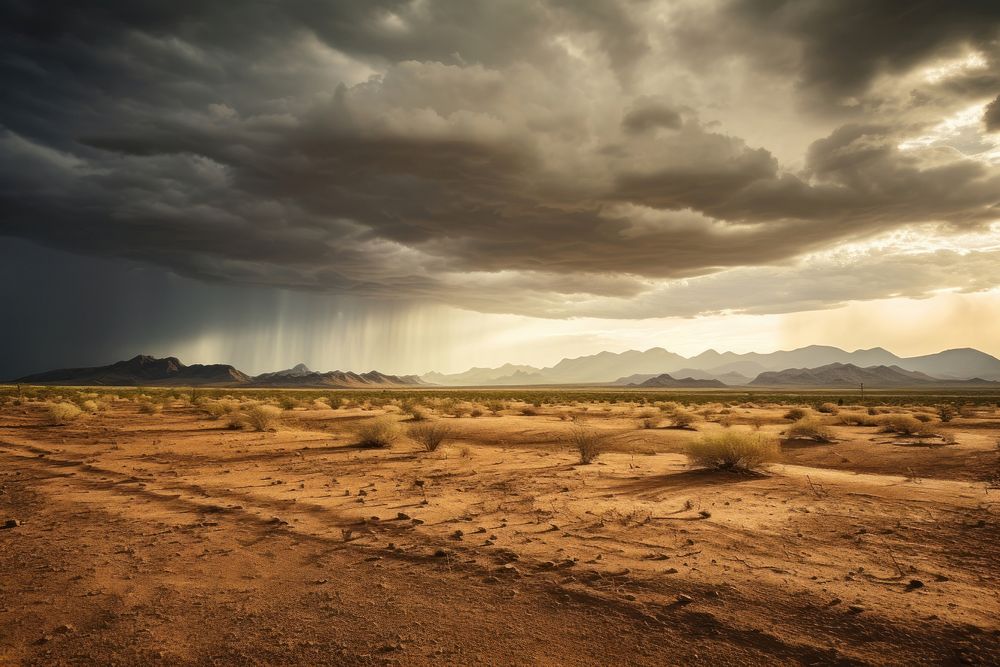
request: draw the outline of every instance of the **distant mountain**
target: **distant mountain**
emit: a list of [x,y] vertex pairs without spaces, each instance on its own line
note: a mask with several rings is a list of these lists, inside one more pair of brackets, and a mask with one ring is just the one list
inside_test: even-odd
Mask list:
[[359,374],[354,372],[332,371],[323,373],[306,370],[309,372],[291,374],[284,371],[262,374],[251,379],[250,386],[259,387],[334,388],[406,387],[404,386],[426,385],[418,376],[403,376],[389,375],[374,371]]
[[474,367],[462,373],[452,374],[445,374],[434,372],[427,373],[421,376],[424,381],[435,384],[457,386],[471,386],[495,384],[499,380],[513,376],[534,374],[540,372],[538,368],[526,365],[505,364],[497,368],[484,368]]
[[634,386],[646,388],[723,388],[728,387],[724,383],[717,379],[696,379],[689,377],[676,379],[669,374],[663,374],[650,378],[641,383],[629,386]]
[[476,368],[464,373],[450,375],[430,374],[422,376],[427,381],[448,385],[582,384],[622,384],[623,380],[644,375],[647,379],[663,373],[709,379],[719,379],[730,385],[744,384],[764,372],[798,368],[817,368],[832,364],[849,364],[862,368],[877,366],[896,366],[902,369],[921,372],[933,377],[959,380],[977,378],[1000,379],[1000,359],[979,351],[967,348],[948,350],[934,354],[908,358],[898,356],[880,347],[861,349],[850,352],[831,346],[812,346],[769,353],[738,353],[707,350],[689,359],[658,347],[643,351],[632,350],[621,353],[603,352],[592,355],[563,360],[551,367],[541,368],[508,365],[493,369]]
[[863,368],[852,364],[834,363],[815,368],[795,368],[774,372],[763,372],[749,384],[753,386],[783,387],[787,386],[806,387],[858,387],[861,383],[870,388],[935,386],[978,386],[995,384],[1000,388],[1000,383],[990,383],[981,379],[961,380],[942,380],[917,371],[911,371],[895,366],[871,366]]
[[186,366],[175,357],[157,358],[146,355],[139,355],[131,359],[105,366],[81,368],[60,369],[27,376],[14,380],[21,383],[40,384],[127,386],[148,385],[231,385],[246,384],[251,378],[229,364],[196,365]]
[[[701,380],[717,380],[728,386],[740,386],[748,384],[752,378],[732,371],[720,373],[716,373],[692,368],[683,368],[670,373],[671,376]],[[615,380],[612,384],[620,386],[638,385],[661,374],[634,374]]]
[[254,377],[253,381],[267,381],[285,378],[295,378],[307,376],[313,372],[303,363],[299,363],[292,368],[268,373],[263,373]]
[[230,365],[220,364],[207,365],[197,364],[186,366],[175,357],[157,358],[146,355],[140,355],[131,359],[106,366],[55,370],[18,378],[15,382],[30,384],[132,386],[225,386],[325,388],[358,388],[422,386],[427,384],[417,376],[395,376],[373,371],[359,374],[351,372],[335,371],[320,373],[312,371],[303,363],[292,368],[251,377]]

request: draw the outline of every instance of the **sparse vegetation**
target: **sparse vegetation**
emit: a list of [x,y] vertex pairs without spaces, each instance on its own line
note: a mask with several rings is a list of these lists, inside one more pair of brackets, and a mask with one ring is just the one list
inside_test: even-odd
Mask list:
[[431,452],[436,451],[446,439],[453,437],[453,429],[447,424],[440,422],[432,422],[412,426],[408,429],[407,436],[425,447],[426,451]]
[[809,416],[811,412],[807,409],[799,407],[793,407],[786,412],[783,416],[784,419],[791,421],[798,421]]
[[63,425],[80,417],[82,412],[75,404],[67,402],[50,403],[46,408],[46,422],[50,425],[56,426]]
[[816,418],[806,417],[792,424],[785,432],[786,437],[793,439],[811,439],[822,443],[831,442],[835,437],[833,429]]
[[265,404],[253,404],[244,409],[245,423],[257,431],[266,431],[274,429],[281,422],[282,416],[282,411],[277,407]]
[[682,408],[677,408],[669,413],[669,419],[673,428],[692,429],[694,424],[698,419],[696,414]]
[[380,417],[364,423],[356,430],[357,445],[368,448],[388,448],[398,440],[401,434],[400,426],[393,420],[387,417]]
[[697,466],[737,472],[744,472],[757,470],[767,463],[778,460],[780,452],[777,442],[771,437],[765,434],[732,430],[703,436],[689,444],[686,453],[690,461]]
[[573,427],[570,436],[570,440],[573,446],[579,454],[579,462],[582,464],[588,464],[596,460],[605,449],[607,440],[607,434],[602,433],[593,428],[582,425],[577,425]]
[[911,415],[899,413],[883,415],[877,418],[877,423],[880,427],[880,431],[886,433],[893,433],[903,435],[930,435],[932,432],[925,423],[920,421]]

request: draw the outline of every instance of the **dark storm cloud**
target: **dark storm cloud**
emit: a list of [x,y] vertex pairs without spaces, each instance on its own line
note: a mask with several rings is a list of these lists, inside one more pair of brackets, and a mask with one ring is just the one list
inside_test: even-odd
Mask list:
[[[817,133],[800,169],[790,170],[765,146],[754,146],[709,120],[713,107],[688,104],[684,75],[665,98],[655,50],[684,40],[654,2],[382,2],[209,4],[193,3],[6,4],[0,15],[0,81],[10,93],[0,107],[0,233],[90,255],[146,261],[198,279],[436,301],[494,310],[496,304],[462,287],[477,284],[504,294],[509,311],[554,315],[547,301],[571,294],[629,299],[650,291],[649,281],[700,276],[732,267],[761,266],[916,223],[939,222],[957,230],[981,227],[997,219],[1000,173],[988,163],[945,149],[902,150],[908,123],[856,123]],[[957,44],[986,45],[997,23],[985,4],[972,3],[943,17],[941,6],[926,2],[907,12],[882,3],[729,3],[715,14],[802,46],[794,65],[806,92],[862,95],[875,74],[905,70]],[[893,22],[912,30],[913,38],[873,38]],[[671,313],[669,302],[649,301],[632,316]],[[734,57],[759,63],[756,46],[742,42]]]
[[996,132],[1000,131],[1000,94],[985,108],[983,119],[984,124],[988,132]]
[[877,75],[903,73],[936,55],[954,55],[959,47],[970,46],[989,52],[995,51],[1000,33],[1000,4],[992,0],[967,0],[960,2],[944,0],[926,0],[914,2],[891,0],[736,0],[725,7],[729,16],[750,30],[785,37],[793,41],[800,51],[797,72],[803,85],[824,96],[841,97],[862,95]]

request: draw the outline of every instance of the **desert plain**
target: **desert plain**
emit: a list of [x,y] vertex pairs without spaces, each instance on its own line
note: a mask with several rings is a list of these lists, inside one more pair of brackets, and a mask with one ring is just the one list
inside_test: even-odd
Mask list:
[[[857,664],[888,665],[999,664],[1000,654],[1000,396],[908,393],[845,395],[578,390],[270,391],[111,388],[7,388],[0,404],[0,665],[138,664],[485,665]],[[693,441],[724,432],[759,434],[778,445],[778,457],[753,472],[701,467],[685,454]],[[599,456],[583,464],[573,440],[583,430],[598,438]],[[385,447],[363,446],[361,432],[376,423],[394,432]],[[430,452],[412,429],[438,424],[442,441]],[[902,433],[886,428],[886,415],[918,420],[922,428]],[[269,405],[264,422],[247,421],[248,408]],[[790,430],[804,418],[817,430],[815,437]],[[78,409],[59,417],[52,408],[67,402]]]

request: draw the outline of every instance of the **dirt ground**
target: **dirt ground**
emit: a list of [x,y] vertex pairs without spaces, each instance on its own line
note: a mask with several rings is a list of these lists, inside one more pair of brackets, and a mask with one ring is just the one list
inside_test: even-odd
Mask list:
[[[954,445],[886,435],[872,427],[835,425],[835,442],[782,441],[783,460],[760,475],[693,470],[682,452],[687,441],[725,426],[701,420],[696,431],[638,426],[638,406],[543,408],[538,415],[431,416],[452,426],[457,436],[432,453],[405,437],[387,450],[358,449],[354,429],[383,409],[287,410],[276,431],[232,430],[189,404],[168,404],[161,414],[140,414],[134,402],[118,401],[105,410],[61,426],[45,426],[41,402],[0,408],[0,520],[19,524],[0,530],[0,665],[293,664],[326,665],[557,665],[1000,664],[1000,491],[991,480],[1000,469],[1000,413],[989,409],[948,423]],[[566,441],[573,424],[566,411],[611,435],[614,450],[583,466]],[[779,433],[787,426],[778,408],[737,409],[729,428]]]

